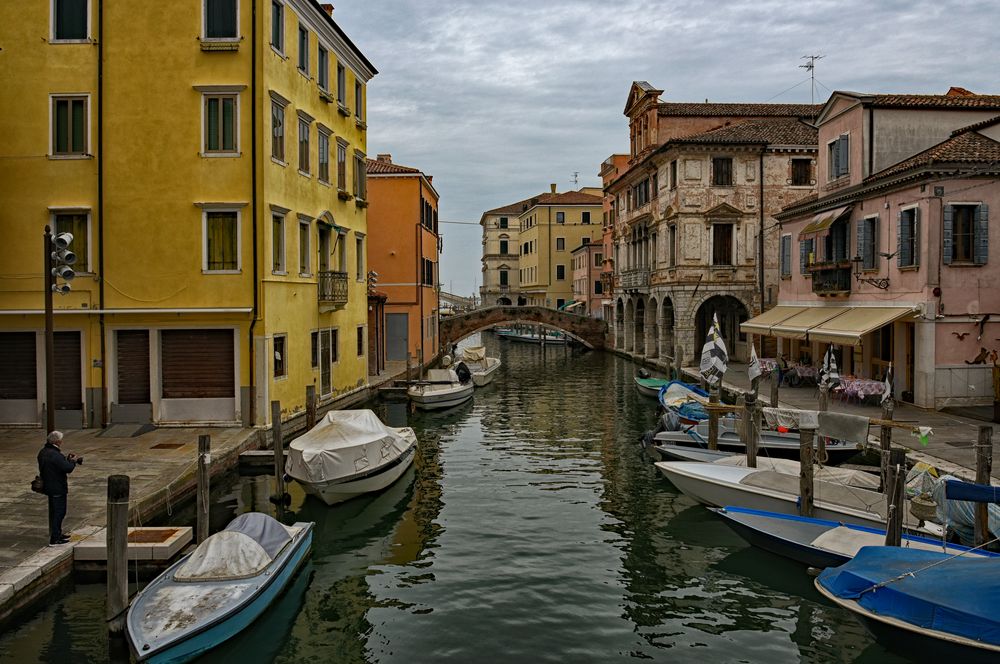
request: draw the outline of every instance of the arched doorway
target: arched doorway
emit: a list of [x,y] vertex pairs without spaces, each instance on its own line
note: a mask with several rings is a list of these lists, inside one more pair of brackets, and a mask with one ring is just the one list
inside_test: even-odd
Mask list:
[[674,344],[674,307],[671,298],[665,297],[661,305],[661,311],[659,327],[661,355],[674,358],[676,363]]
[[614,321],[614,347],[617,349],[622,349],[624,345],[624,320],[625,316],[624,311],[624,305],[622,300],[618,299],[616,302]]
[[719,325],[729,353],[730,358],[736,361],[744,362],[748,360],[747,340],[746,335],[740,332],[739,325],[748,319],[747,308],[742,302],[733,296],[725,295],[718,295],[707,298],[699,307],[696,314],[696,344],[699,349],[705,342],[706,336],[714,314],[718,317]]
[[509,306],[512,304],[510,299],[505,297],[502,297],[497,300],[497,305],[500,306]]
[[635,341],[633,352],[639,355],[646,355],[645,340],[645,315],[646,303],[642,298],[635,301],[635,309],[634,332],[633,336]]
[[649,312],[649,323],[646,327],[645,340],[646,356],[650,358],[657,358],[660,356],[659,333],[659,322],[657,314],[659,308],[655,298],[650,298],[647,308]]
[[624,350],[627,352],[634,352],[635,303],[634,302],[630,297],[625,304],[624,331]]

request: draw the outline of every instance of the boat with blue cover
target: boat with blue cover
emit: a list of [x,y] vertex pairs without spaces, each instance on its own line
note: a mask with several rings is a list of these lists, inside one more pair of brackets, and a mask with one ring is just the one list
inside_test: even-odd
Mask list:
[[663,385],[659,390],[658,399],[662,407],[677,414],[682,424],[695,424],[709,418],[705,407],[709,399],[708,393],[696,386],[677,380],[672,380]]
[[134,661],[161,664],[173,664],[190,661],[236,635],[253,623],[282,592],[305,561],[311,550],[314,523],[300,522],[287,527],[266,514],[253,512],[239,515],[223,530],[209,537],[192,552],[173,565],[138,593],[128,611],[125,627]]

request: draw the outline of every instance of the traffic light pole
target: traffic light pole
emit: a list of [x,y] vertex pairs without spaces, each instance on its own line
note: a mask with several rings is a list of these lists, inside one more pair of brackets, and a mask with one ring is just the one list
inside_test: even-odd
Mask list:
[[54,367],[54,331],[53,308],[53,289],[54,281],[52,258],[53,246],[50,227],[46,224],[43,238],[44,256],[43,262],[45,279],[45,371],[46,389],[45,393],[46,415],[46,434],[51,433],[55,428],[54,418],[55,414],[54,394],[55,390]]

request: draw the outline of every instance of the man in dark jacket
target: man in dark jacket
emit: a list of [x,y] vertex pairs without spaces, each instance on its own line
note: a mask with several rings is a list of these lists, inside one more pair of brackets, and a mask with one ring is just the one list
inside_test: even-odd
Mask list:
[[50,547],[68,543],[70,539],[62,534],[62,523],[67,511],[67,502],[68,486],[67,475],[74,470],[79,461],[75,454],[64,455],[60,450],[64,435],[58,431],[53,431],[48,435],[46,443],[39,453],[37,458],[40,476],[42,480],[44,493],[48,496],[48,507],[50,538]]

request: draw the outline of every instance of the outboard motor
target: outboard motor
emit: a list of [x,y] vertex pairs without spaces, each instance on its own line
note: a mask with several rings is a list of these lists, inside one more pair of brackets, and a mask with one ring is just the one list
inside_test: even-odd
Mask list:
[[666,431],[679,431],[681,428],[680,417],[673,411],[669,411],[664,412],[657,422],[656,428],[645,432],[642,436],[640,440],[644,447],[652,446],[656,434]]
[[460,362],[453,368],[461,384],[467,384],[472,379],[472,375],[471,371],[464,362]]
[[638,376],[643,379],[647,379],[651,377],[651,374],[644,368],[640,368],[638,371]]

